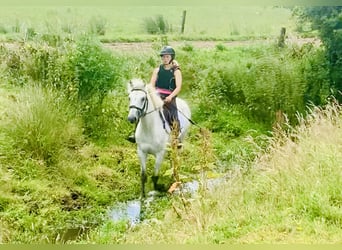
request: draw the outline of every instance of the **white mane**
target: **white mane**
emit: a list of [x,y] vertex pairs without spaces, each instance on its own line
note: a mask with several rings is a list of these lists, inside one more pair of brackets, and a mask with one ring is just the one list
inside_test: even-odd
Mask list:
[[147,84],[146,87],[147,92],[149,95],[153,104],[155,107],[156,108],[160,108],[162,107],[164,103],[161,98],[157,95],[156,89],[150,84]]

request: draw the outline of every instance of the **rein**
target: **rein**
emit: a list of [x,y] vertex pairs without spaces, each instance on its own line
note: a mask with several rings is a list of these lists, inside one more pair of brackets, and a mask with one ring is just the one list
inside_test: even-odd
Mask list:
[[[141,91],[145,93],[146,97],[146,98],[142,107],[139,107],[134,105],[130,105],[129,107],[130,109],[133,108],[138,110],[141,114],[139,118],[139,120],[143,117],[156,111],[159,111],[159,115],[162,121],[164,130],[166,130],[166,121],[162,111],[158,107],[154,107],[154,109],[148,112],[147,113],[148,105],[148,97],[147,99],[148,92],[142,89],[132,89],[131,92],[136,91]],[[153,103],[153,100],[152,101]]]
[[140,118],[152,113],[158,110],[160,108],[155,108],[151,111],[147,112],[148,107],[148,103],[147,94],[148,94],[145,90],[141,89],[132,89],[131,92],[136,91],[141,91],[145,93],[146,97],[146,98],[142,107],[139,107],[134,105],[130,105],[129,107],[130,109],[132,108],[137,109],[140,113],[141,111],[141,117],[140,115],[139,120]]

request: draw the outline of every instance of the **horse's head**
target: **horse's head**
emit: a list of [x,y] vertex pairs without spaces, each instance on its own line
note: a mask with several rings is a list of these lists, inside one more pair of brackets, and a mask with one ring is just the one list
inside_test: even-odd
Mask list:
[[147,93],[145,87],[145,83],[140,79],[133,79],[128,82],[129,101],[129,108],[128,121],[132,123],[137,122],[140,118],[141,117],[145,115],[148,107],[148,100]]

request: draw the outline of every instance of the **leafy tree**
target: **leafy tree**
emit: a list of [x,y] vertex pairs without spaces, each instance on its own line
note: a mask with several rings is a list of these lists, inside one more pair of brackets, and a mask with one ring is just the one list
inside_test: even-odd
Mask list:
[[342,101],[342,31],[342,6],[316,6],[312,7],[295,8],[293,11],[294,15],[298,16],[301,24],[308,22],[311,24],[311,30],[317,30],[320,38],[326,50],[326,56],[327,62],[330,78],[331,84],[331,88],[334,92],[337,99]]

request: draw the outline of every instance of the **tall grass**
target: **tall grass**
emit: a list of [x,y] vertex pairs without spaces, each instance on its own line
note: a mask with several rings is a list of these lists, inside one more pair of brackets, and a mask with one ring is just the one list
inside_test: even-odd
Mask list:
[[[105,217],[106,207],[116,200],[132,198],[139,190],[139,183],[138,178],[134,179],[135,173],[138,177],[138,167],[133,150],[116,147],[111,147],[105,150],[97,147],[86,141],[84,136],[82,119],[77,113],[74,106],[57,90],[43,87],[37,84],[32,84],[24,87],[1,90],[0,147],[0,208],[1,242],[22,243],[44,242],[48,243],[64,242],[64,235],[70,230],[88,230],[95,227]],[[123,155],[131,155],[125,159]]]
[[15,95],[8,101],[4,111],[4,115],[7,119],[2,119],[1,124],[1,130],[5,139],[1,141],[2,147],[9,146],[13,150],[13,158],[16,153],[24,157],[32,157],[38,160],[41,160],[48,164],[55,162],[59,158],[61,154],[65,154],[70,150],[81,145],[82,141],[82,122],[75,114],[75,110],[53,90],[45,89],[41,87],[32,85],[34,86],[28,86],[20,90],[19,94]]
[[[185,61],[192,77],[184,80],[191,82],[190,88],[195,89],[193,98],[199,102],[197,115],[224,113],[227,105],[244,106],[244,111],[257,120],[270,125],[275,121],[276,113],[280,110],[287,115],[291,122],[296,122],[296,112],[303,113],[310,101],[317,105],[324,104],[329,94],[329,86],[327,72],[327,68],[319,62],[324,61],[322,49],[316,48],[309,44],[302,47],[294,45],[284,49],[279,49],[270,44],[266,46],[253,45],[248,47],[216,49],[215,53],[199,53],[195,50],[187,53],[191,55],[191,61],[197,61],[196,65],[191,63],[188,56],[180,59]],[[211,127],[222,126],[221,122],[207,120]],[[211,57],[211,64],[216,66],[208,70],[208,57]],[[200,99],[194,98],[199,95],[204,97]],[[225,121],[223,125],[228,126]]]
[[219,184],[207,192],[203,199],[188,199],[186,207],[181,200],[177,212],[173,209],[166,211],[164,219],[158,221],[140,225],[132,231],[125,232],[119,242],[139,244],[162,243],[278,243],[341,243],[341,235],[342,215],[341,211],[342,195],[340,187],[342,183],[342,171],[340,162],[342,162],[341,145],[342,132],[341,127],[341,109],[339,105],[332,104],[323,109],[315,108],[306,121],[301,119],[299,127],[293,128],[291,133],[277,132],[285,136],[274,137],[268,152],[257,159],[248,175],[242,175],[239,170],[229,172],[224,183]]

